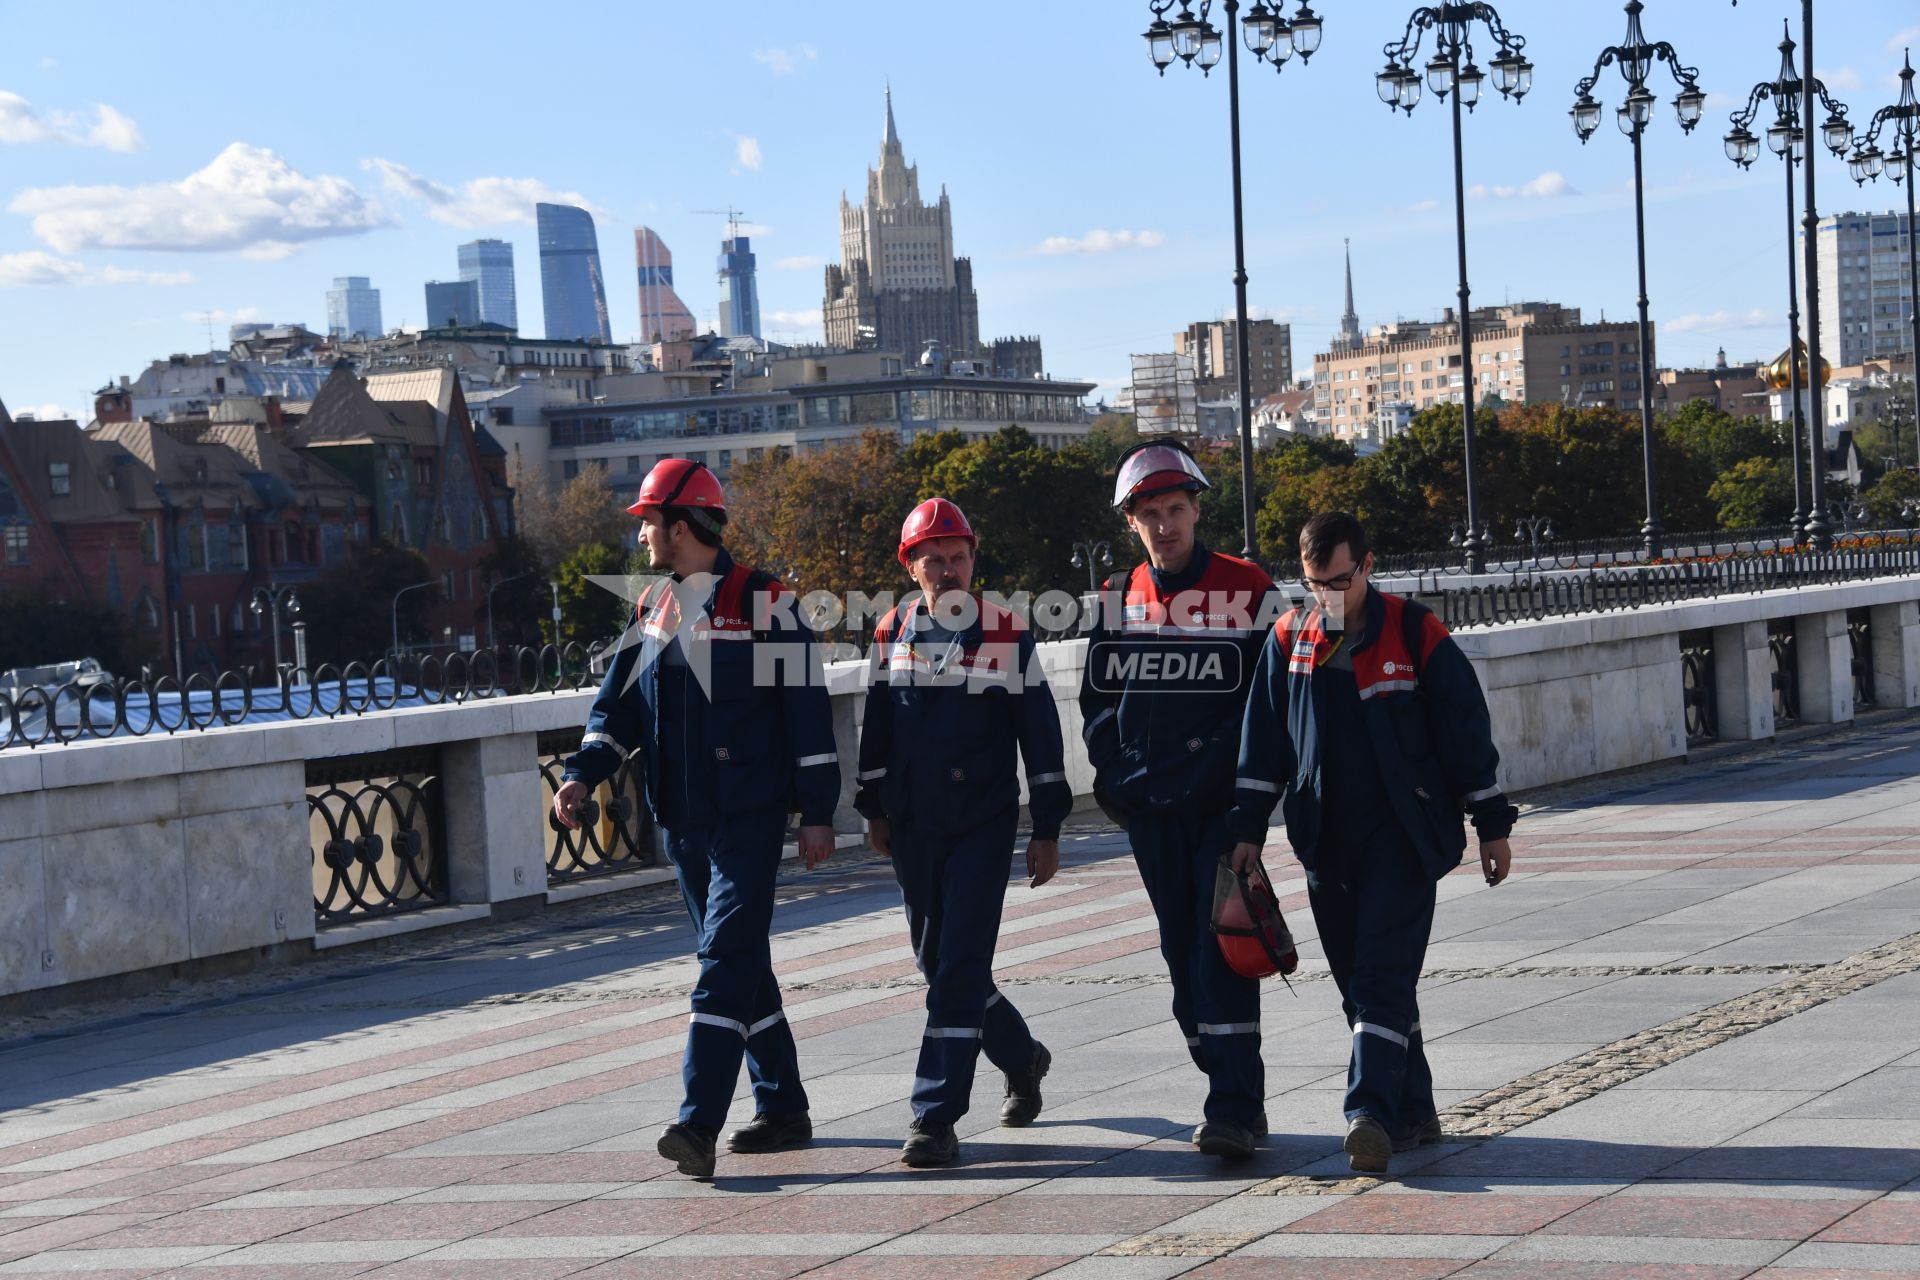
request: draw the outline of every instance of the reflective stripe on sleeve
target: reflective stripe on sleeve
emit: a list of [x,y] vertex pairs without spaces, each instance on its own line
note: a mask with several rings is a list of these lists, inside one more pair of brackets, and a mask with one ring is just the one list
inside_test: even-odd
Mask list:
[[589,732],[583,736],[581,744],[582,751],[596,745],[603,745],[617,749],[620,745],[611,735],[601,732]]
[[1500,786],[1496,785],[1491,788],[1470,792],[1465,797],[1466,802],[1470,804],[1500,796],[1503,790]]
[[885,777],[888,771],[885,767],[859,772],[858,781],[870,781]]
[[749,1038],[785,1020],[784,1010],[782,1008],[754,1023],[748,1028],[746,1033]]
[[1236,783],[1237,787],[1274,794],[1278,794],[1282,791],[1279,784],[1248,777],[1236,777]]
[[1409,1046],[1409,1037],[1380,1025],[1357,1021],[1353,1026],[1354,1035],[1372,1034],[1391,1041],[1404,1049]]
[[1035,786],[1053,782],[1063,782],[1067,779],[1064,771],[1036,775],[1029,780],[1030,784]]
[[1196,1028],[1201,1035],[1214,1035],[1218,1036],[1248,1034],[1258,1034],[1261,1025],[1256,1021],[1250,1022],[1219,1024],[1200,1023]]
[[924,1038],[945,1039],[979,1039],[982,1035],[979,1027],[936,1027],[928,1026],[924,1032]]
[[1116,714],[1116,709],[1111,707],[1102,711],[1097,715],[1085,726],[1088,731],[1096,729],[1102,724]]
[[796,767],[802,768],[826,764],[837,763],[837,752],[832,752],[801,757],[796,760]]

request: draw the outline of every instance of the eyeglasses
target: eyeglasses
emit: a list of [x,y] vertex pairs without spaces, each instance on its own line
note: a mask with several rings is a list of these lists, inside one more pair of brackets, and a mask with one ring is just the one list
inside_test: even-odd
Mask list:
[[1319,579],[1309,576],[1303,576],[1302,582],[1309,588],[1343,592],[1350,588],[1354,581],[1363,571],[1359,566],[1346,573],[1329,579]]

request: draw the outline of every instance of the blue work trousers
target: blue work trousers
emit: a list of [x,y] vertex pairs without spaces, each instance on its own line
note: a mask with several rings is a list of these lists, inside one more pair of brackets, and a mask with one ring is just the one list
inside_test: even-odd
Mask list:
[[1423,1049],[1416,992],[1434,916],[1436,889],[1416,850],[1395,823],[1378,823],[1364,837],[1323,843],[1308,881],[1310,904],[1324,952],[1341,994],[1352,1037],[1344,1115],[1350,1120],[1369,1114],[1395,1138],[1406,1137],[1436,1115],[1432,1074]]
[[992,969],[1017,827],[1018,808],[1009,805],[1002,813],[960,832],[928,831],[901,824],[892,828],[891,861],[901,889],[917,965],[927,980],[926,1019],[910,1105],[917,1122],[953,1125],[967,1112],[978,1054],[983,1052],[994,1066],[1005,1072],[1026,1071],[1033,1063],[1037,1045],[1019,1011],[994,987]]
[[684,1099],[679,1118],[717,1135],[725,1123],[744,1055],[752,1085],[756,1111],[775,1116],[805,1111],[809,1105],[800,1077],[795,1044],[772,969],[770,941],[774,893],[786,824],[785,815],[774,811],[739,815],[708,826],[684,826],[667,831],[666,846],[697,936],[700,973],[691,1001],[691,1017],[683,1065]]
[[1226,963],[1210,925],[1219,861],[1233,846],[1223,815],[1169,809],[1134,815],[1128,830],[1130,844],[1159,926],[1161,949],[1173,984],[1173,1014],[1187,1041],[1192,1059],[1210,1080],[1204,1118],[1255,1129],[1264,1116],[1264,1068],[1261,1051],[1259,981],[1236,974]]

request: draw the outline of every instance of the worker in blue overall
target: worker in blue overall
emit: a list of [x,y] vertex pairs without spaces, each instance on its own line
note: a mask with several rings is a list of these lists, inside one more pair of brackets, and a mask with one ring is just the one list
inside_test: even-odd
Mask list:
[[1101,807],[1123,825],[1159,925],[1162,953],[1173,983],[1173,1013],[1195,1064],[1208,1078],[1208,1091],[1194,1141],[1204,1153],[1230,1159],[1249,1157],[1266,1131],[1258,982],[1229,968],[1210,930],[1216,876],[1232,844],[1227,828],[1248,676],[1266,627],[1280,605],[1270,575],[1249,561],[1211,550],[1196,538],[1200,496],[1210,485],[1194,458],[1176,441],[1146,441],[1127,452],[1119,463],[1112,501],[1144,548],[1147,560],[1107,580],[1080,687],[1083,733]]
[[1058,715],[1029,631],[1008,608],[969,593],[978,541],[961,509],[941,497],[917,505],[903,525],[897,555],[920,590],[882,619],[875,631],[860,747],[856,808],[868,818],[872,846],[889,856],[901,889],[917,963],[928,982],[927,1013],[911,1101],[913,1117],[900,1159],[914,1168],[946,1165],[958,1155],[955,1125],[968,1110],[977,1056],[983,1053],[1007,1078],[999,1123],[1010,1128],[1031,1124],[1042,1108],[1041,1084],[1052,1058],[992,979],[992,968],[1019,814],[1016,754],[1025,761],[1032,828],[1025,861],[1031,888],[1047,883],[1058,869],[1060,825],[1071,808]]
[[719,480],[701,463],[669,458],[651,469],[630,512],[641,518],[640,538],[659,577],[644,592],[591,711],[580,751],[568,759],[553,805],[557,821],[570,828],[579,825],[578,805],[636,749],[645,755],[646,792],[697,934],[700,965],[683,1064],[684,1100],[677,1121],[662,1132],[656,1149],[686,1174],[708,1178],[744,1055],[753,1085],[755,1117],[727,1139],[736,1154],[772,1151],[806,1143],[813,1134],[793,1037],[771,968],[770,936],[775,887],[789,812],[799,810],[799,854],[809,870],[829,856],[840,781],[828,700],[809,633],[794,613],[792,597],[773,576],[735,563],[721,542],[727,513]]
[[1266,637],[1246,710],[1232,821],[1237,868],[1259,860],[1275,802],[1282,806],[1288,841],[1305,869],[1311,909],[1351,1030],[1344,1148],[1356,1173],[1385,1174],[1393,1154],[1442,1140],[1415,990],[1431,932],[1438,881],[1459,864],[1466,846],[1464,813],[1472,815],[1486,884],[1501,884],[1510,867],[1509,835],[1519,813],[1502,792],[1487,703],[1471,666],[1440,620],[1426,607],[1370,586],[1372,560],[1364,528],[1353,515],[1335,512],[1313,517],[1300,534],[1301,559],[1314,604],[1286,614]]

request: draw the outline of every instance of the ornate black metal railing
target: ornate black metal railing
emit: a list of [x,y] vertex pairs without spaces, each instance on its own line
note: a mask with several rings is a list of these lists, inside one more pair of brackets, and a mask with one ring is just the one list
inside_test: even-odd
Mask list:
[[308,761],[306,775],[316,918],[323,925],[446,903],[449,895],[443,802],[438,749],[430,748],[380,752]]
[[644,798],[643,757],[631,754],[613,778],[602,784],[580,808],[581,827],[572,831],[560,825],[552,813],[552,801],[559,788],[564,760],[579,748],[580,734],[578,730],[552,730],[539,735],[537,741],[543,784],[543,805],[548,833],[546,856],[549,884],[590,878],[638,866],[655,865],[652,821]]
[[1848,611],[1847,622],[1854,705],[1855,709],[1870,708],[1877,704],[1871,613],[1870,608],[1859,608]]
[[1680,635],[1683,696],[1686,734],[1690,744],[1711,741],[1718,738],[1716,672],[1712,629],[1700,629]]
[[47,746],[119,736],[171,735],[242,723],[355,716],[407,706],[453,704],[500,696],[566,692],[595,687],[603,671],[601,657],[607,646],[570,643],[564,646],[516,647],[437,656],[385,658],[368,663],[322,664],[309,671],[287,666],[275,674],[250,668],[175,677],[77,680],[57,687],[30,685],[14,691],[0,690],[0,748]]
[[1510,582],[1441,588],[1421,595],[1435,605],[1451,630],[1596,612],[1606,612],[1783,589],[1920,573],[1920,544],[1903,542],[1895,544],[1841,548],[1822,553],[1803,551],[1777,556],[1740,556],[1681,563],[1516,578]]
[[1796,725],[1801,718],[1801,707],[1796,620],[1790,617],[1771,620],[1768,625],[1768,644],[1772,667],[1770,678],[1773,694],[1775,728]]

